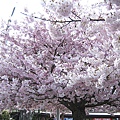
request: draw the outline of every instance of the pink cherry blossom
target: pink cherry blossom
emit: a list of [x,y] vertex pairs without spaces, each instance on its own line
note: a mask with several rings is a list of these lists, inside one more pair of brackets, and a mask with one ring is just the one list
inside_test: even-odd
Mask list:
[[[71,111],[73,116],[74,120],[82,120],[85,116],[85,112],[93,111],[95,112],[104,111],[116,112],[120,110],[120,38],[120,31],[119,23],[120,19],[119,14],[120,13],[118,1],[111,1],[112,8],[108,10],[105,9],[108,4],[104,2],[89,6],[80,5],[79,0],[50,0],[42,2],[42,4],[44,7],[45,16],[39,17],[40,16],[35,17],[33,13],[32,15],[23,14],[24,18],[18,25],[17,21],[11,23],[9,29],[5,32],[3,32],[3,26],[7,25],[3,21],[0,31],[0,105],[1,103],[0,110],[7,109],[11,109],[15,108],[20,109],[26,108],[27,109],[38,109],[38,108],[50,110],[55,112],[56,108],[60,107],[59,108],[64,111]],[[100,7],[105,8],[102,11]],[[79,116],[80,113],[83,116]]]

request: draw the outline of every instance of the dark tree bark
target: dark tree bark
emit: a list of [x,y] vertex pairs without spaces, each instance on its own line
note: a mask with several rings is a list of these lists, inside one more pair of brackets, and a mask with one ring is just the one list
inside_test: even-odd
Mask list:
[[72,114],[73,120],[86,120],[86,116],[85,107],[85,101],[82,100],[82,101],[78,103],[79,102],[75,102],[75,103],[62,100],[60,101],[59,102],[65,106],[70,110],[71,110]]
[[85,120],[86,118],[85,108],[82,108],[81,106],[81,108],[73,110],[72,112],[73,120]]

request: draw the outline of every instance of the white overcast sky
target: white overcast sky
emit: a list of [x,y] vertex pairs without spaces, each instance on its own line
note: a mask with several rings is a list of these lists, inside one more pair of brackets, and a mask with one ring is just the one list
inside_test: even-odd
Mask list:
[[[22,18],[24,16],[19,13],[24,11],[24,7],[26,7],[27,5],[29,12],[35,12],[39,11],[39,12],[43,10],[41,10],[40,1],[42,0],[0,0],[0,19],[8,20],[11,14],[14,7],[16,7],[13,17],[13,18],[18,19]],[[82,0],[84,1],[83,4],[87,4],[88,6],[88,2],[90,5],[91,3],[95,3],[99,1],[100,2],[104,0]]]
[[0,19],[3,18],[1,19],[8,20],[12,13],[14,7],[16,7],[14,14],[12,17],[18,19],[22,17],[23,15],[19,12],[24,12],[24,7],[28,7],[29,12],[36,12],[41,10],[40,4],[40,0],[0,0]]

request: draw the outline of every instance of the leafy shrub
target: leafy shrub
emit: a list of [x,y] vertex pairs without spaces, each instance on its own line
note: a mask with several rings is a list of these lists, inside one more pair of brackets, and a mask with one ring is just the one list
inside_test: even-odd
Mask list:
[[4,110],[1,115],[2,116],[2,120],[10,120],[10,115],[8,111]]

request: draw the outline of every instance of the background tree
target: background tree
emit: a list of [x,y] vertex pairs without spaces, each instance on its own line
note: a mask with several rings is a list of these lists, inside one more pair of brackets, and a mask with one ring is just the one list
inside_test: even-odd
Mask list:
[[[34,14],[30,15],[26,10],[21,14],[25,15],[25,20],[19,22],[17,21],[11,22],[10,26],[7,32],[5,33],[1,30],[0,38],[1,42],[0,47],[1,52],[0,53],[0,89],[1,109],[6,108],[25,108],[30,109],[41,108],[48,109],[52,111],[58,106],[62,109],[68,108],[72,113],[74,120],[80,120],[85,119],[86,112],[93,111],[101,111],[112,112],[120,110],[120,31],[120,13],[119,4],[117,4],[117,0],[114,5],[111,0],[109,4],[104,3],[95,4],[91,6],[87,5],[82,5],[82,1],[78,0],[52,0],[45,1],[43,0],[42,5],[45,8],[44,15],[40,14],[39,17]],[[4,28],[4,23],[2,29]]]

